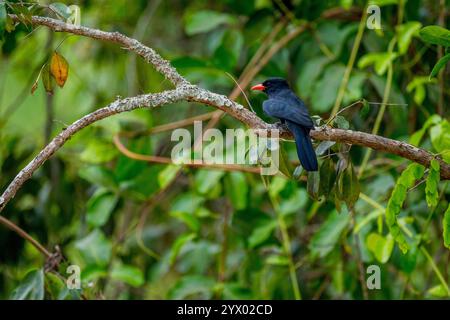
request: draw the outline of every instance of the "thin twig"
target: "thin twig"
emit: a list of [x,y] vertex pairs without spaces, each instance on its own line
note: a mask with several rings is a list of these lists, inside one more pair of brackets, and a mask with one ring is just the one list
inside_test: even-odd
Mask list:
[[[164,157],[158,156],[146,155],[140,154],[133,152],[125,147],[120,140],[119,135],[114,135],[113,140],[115,145],[120,152],[129,158],[136,160],[156,163],[165,164],[174,164],[171,158]],[[197,167],[209,169],[220,169],[226,171],[238,171],[259,174],[261,174],[261,169],[257,167],[244,166],[235,164],[211,164],[202,162],[200,163],[195,163],[184,163],[180,165],[180,167],[184,166],[193,167]]]
[[349,105],[344,108],[343,108],[333,115],[330,118],[325,125],[328,126],[329,126],[338,115],[350,108],[358,104],[362,104],[363,102],[363,100],[361,99]]
[[235,84],[239,89],[243,95],[248,105],[252,112],[255,112],[247,96],[242,88],[238,82],[230,73],[226,72],[225,72],[227,75],[228,76],[232,79]]
[[41,244],[25,231],[11,221],[6,218],[5,217],[0,215],[0,224],[2,224],[19,235],[21,237],[32,244],[36,249],[44,255],[47,259],[52,257],[52,254]]

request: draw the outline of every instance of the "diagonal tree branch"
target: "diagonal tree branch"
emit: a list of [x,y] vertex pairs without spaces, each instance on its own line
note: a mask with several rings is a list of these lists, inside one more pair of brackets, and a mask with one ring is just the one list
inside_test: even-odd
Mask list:
[[[254,113],[223,95],[214,93],[191,84],[178,73],[171,65],[152,49],[133,39],[116,32],[105,32],[100,30],[69,24],[50,18],[32,16],[33,24],[47,26],[55,31],[71,33],[101,40],[109,41],[119,44],[123,47],[136,53],[152,65],[170,81],[175,85],[175,89],[153,94],[148,94],[116,100],[107,106],[91,113],[76,121],[60,133],[24,168],[19,172],[0,197],[0,213],[22,186],[44,162],[48,159],[72,136],[85,127],[97,121],[118,113],[130,111],[139,108],[151,108],[165,105],[180,101],[189,101],[209,105],[224,111],[253,129],[272,129],[277,128],[281,130],[281,136],[285,138],[292,138],[291,134],[283,127],[267,124]],[[321,127],[311,131],[311,137],[317,140],[329,140],[368,147],[379,151],[391,153],[421,164],[428,167],[434,155],[429,152],[413,146],[407,143],[390,139],[376,135],[355,131]],[[441,160],[441,175],[442,179],[450,179],[450,166]],[[17,16],[11,15],[12,20],[18,21]]]
[[2,211],[7,202],[14,197],[17,191],[33,174],[48,159],[59,149],[63,146],[68,139],[76,133],[87,126],[95,122],[118,113],[129,111],[139,108],[146,107],[150,108],[186,99],[188,93],[181,87],[176,90],[165,91],[161,93],[143,95],[130,98],[120,99],[103,108],[97,110],[76,121],[61,132],[45,147],[39,153],[26,167],[21,170],[0,197],[0,211]]

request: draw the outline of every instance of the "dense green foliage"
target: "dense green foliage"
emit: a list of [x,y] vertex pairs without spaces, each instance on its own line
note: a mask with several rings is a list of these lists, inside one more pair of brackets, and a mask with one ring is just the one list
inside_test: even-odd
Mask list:
[[[51,251],[58,245],[65,259],[58,265],[59,274],[43,271],[47,260],[28,242],[0,224],[0,298],[27,299],[98,299],[182,299],[186,298],[251,299],[403,299],[441,298],[450,296],[448,285],[450,274],[450,186],[440,178],[440,162],[434,159],[428,168],[396,156],[331,142],[314,142],[320,161],[320,172],[307,175],[298,166],[294,143],[283,142],[283,176],[263,177],[251,172],[187,167],[136,160],[122,153],[114,142],[116,136],[133,153],[171,157],[170,131],[152,133],[149,129],[215,110],[198,104],[178,103],[153,110],[138,110],[101,120],[78,133],[25,184],[1,214],[22,228]],[[393,0],[373,0],[381,8],[381,29],[367,29],[364,0],[317,1],[313,0],[274,1],[264,0],[183,1],[72,0],[43,6],[0,1],[0,185],[1,191],[53,136],[82,116],[113,101],[117,97],[171,89],[171,84],[141,59],[115,45],[81,37],[55,33],[43,27],[32,27],[29,21],[31,13],[109,31],[118,31],[142,41],[162,54],[192,83],[222,94],[230,94],[241,74],[255,67],[252,57],[263,49],[281,46],[252,80],[253,84],[272,76],[284,76],[306,102],[318,125],[331,124],[340,128],[370,132],[418,146],[450,163],[449,80],[450,32],[442,21],[440,4],[449,10],[449,1]],[[67,266],[80,265],[82,290],[68,290],[60,276],[69,277]],[[366,289],[367,266],[378,265],[381,269],[381,289]],[[251,94],[244,88],[257,115],[270,122],[261,109],[262,95]],[[221,130],[243,127],[242,123],[225,115],[216,126]],[[15,26],[6,13],[17,13],[21,22]],[[354,104],[332,119],[332,112]],[[279,40],[301,29],[290,41]],[[247,107],[243,95],[235,99]]]

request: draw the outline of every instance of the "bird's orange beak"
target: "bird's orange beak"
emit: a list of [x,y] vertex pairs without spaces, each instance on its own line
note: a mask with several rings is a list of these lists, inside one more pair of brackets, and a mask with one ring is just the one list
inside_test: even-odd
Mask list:
[[257,90],[262,91],[266,89],[266,87],[265,86],[261,84],[257,84],[257,85],[251,87],[251,90]]

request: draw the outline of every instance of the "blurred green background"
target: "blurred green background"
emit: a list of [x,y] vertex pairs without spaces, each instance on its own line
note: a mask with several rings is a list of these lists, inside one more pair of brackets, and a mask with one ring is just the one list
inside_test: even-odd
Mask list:
[[[438,204],[428,207],[424,182],[410,189],[398,219],[410,250],[403,254],[386,225],[384,211],[396,181],[409,162],[393,155],[373,152],[359,179],[360,194],[351,213],[333,191],[321,195],[314,191],[314,181],[309,181],[309,191],[305,179],[271,177],[262,179],[257,173],[190,168],[138,161],[119,152],[112,138],[121,131],[141,133],[120,141],[135,153],[171,157],[170,131],[148,134],[148,129],[213,111],[211,107],[189,103],[178,103],[160,108],[135,111],[101,120],[78,133],[24,185],[2,213],[52,251],[57,244],[66,258],[60,266],[59,274],[67,278],[66,267],[71,263],[81,266],[82,290],[67,290],[63,281],[52,273],[43,273],[45,259],[34,247],[0,225],[0,298],[43,299],[188,299],[290,299],[302,297],[308,299],[418,299],[447,297],[450,255],[442,237],[450,190],[446,181],[441,181],[434,190]],[[178,71],[192,83],[228,96],[235,86],[233,79],[255,67],[254,55],[280,46],[249,82],[256,83],[273,76],[286,77],[308,106],[311,114],[327,120],[335,104],[358,31],[366,2],[354,0],[326,1],[305,0],[141,1],[76,0],[60,2],[79,6],[82,25],[109,31],[118,31],[143,42],[171,61]],[[138,57],[114,44],[53,32],[44,27],[33,28],[22,23],[0,39],[0,186],[3,191],[11,180],[53,136],[80,117],[113,101],[118,96],[130,96],[173,88],[169,82]],[[360,44],[340,106],[344,107],[362,98],[369,102],[343,111],[342,126],[371,133],[379,116],[378,134],[397,140],[409,141],[449,160],[450,130],[448,104],[450,97],[448,65],[430,80],[429,74],[446,49],[424,40],[418,31],[429,25],[447,26],[449,1],[378,0],[382,30],[370,30],[363,21]],[[33,95],[29,92],[42,67],[56,47],[70,65],[69,77],[63,89],[55,88],[54,96],[48,97],[41,82]],[[334,168],[342,157],[360,171],[366,149],[356,146],[349,150],[337,143],[320,157]],[[381,267],[381,290],[368,290],[364,285],[369,264]],[[256,113],[269,122],[260,109],[264,96],[251,93],[244,88]],[[293,171],[297,161],[294,144],[282,143]],[[227,115],[216,126],[220,129],[244,127]],[[45,7],[36,13],[62,19]],[[388,104],[385,112],[380,111],[383,98]],[[290,40],[283,40],[292,32],[297,32]],[[236,100],[247,106],[241,94]]]

